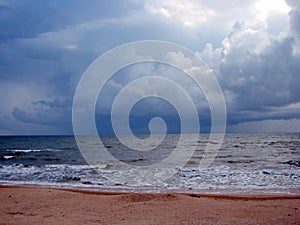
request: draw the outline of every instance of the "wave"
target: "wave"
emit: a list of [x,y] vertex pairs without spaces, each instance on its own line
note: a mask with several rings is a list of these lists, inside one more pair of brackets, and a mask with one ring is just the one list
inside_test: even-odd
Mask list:
[[[143,188],[149,187],[175,189],[191,189],[195,190],[199,189],[228,189],[233,188],[246,189],[277,188],[299,188],[300,170],[291,169],[269,168],[260,168],[253,170],[240,170],[234,169],[226,165],[222,165],[199,170],[199,167],[189,168],[176,168],[177,173],[172,177],[165,179],[167,173],[166,169],[160,168],[145,170],[139,168],[129,169],[118,169],[106,164],[102,164],[93,166],[87,165],[74,165],[64,164],[42,165],[20,164],[6,165],[0,166],[0,182],[8,182],[12,181],[50,183],[54,185],[59,185],[63,184],[67,186],[76,185],[92,186],[96,187],[100,186],[109,188],[118,186],[124,188],[132,188],[136,187]],[[143,177],[157,176],[161,181],[152,183],[148,181],[144,183]],[[128,182],[127,176],[137,177],[137,173],[141,179],[134,179],[134,182]]]
[[9,156],[3,156],[3,159],[7,160],[12,159],[16,158],[14,157],[16,156],[12,156],[8,155]]
[[11,152],[16,153],[23,153],[38,152],[56,152],[61,151],[63,150],[55,149],[51,149],[48,148],[44,149],[12,149],[14,150],[10,149],[5,150]]

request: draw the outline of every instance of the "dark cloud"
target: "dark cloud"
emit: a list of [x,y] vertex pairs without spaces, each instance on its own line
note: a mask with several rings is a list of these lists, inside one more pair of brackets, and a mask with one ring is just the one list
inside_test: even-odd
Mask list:
[[11,116],[9,116],[7,122],[3,122],[5,130],[2,131],[2,133],[13,134],[35,134],[39,135],[44,134],[72,134],[72,128],[71,115],[70,110],[65,110],[61,108],[50,108],[40,107],[25,109],[14,107],[11,113]]
[[[19,108],[15,107],[14,109],[13,107],[12,116],[15,118],[23,122],[28,123],[36,123],[36,119],[30,114],[23,110]],[[47,121],[39,121],[39,123],[47,123]]]
[[274,40],[259,53],[254,53],[250,51],[243,51],[243,46],[235,48],[234,46],[231,53],[225,56],[220,65],[220,77],[223,87],[224,88],[229,90],[236,95],[236,107],[241,110],[248,109],[248,110],[271,106],[280,106],[300,101],[298,92],[295,88],[291,89],[288,87],[297,83],[297,77],[299,77],[300,66],[299,65],[299,56],[295,56],[293,53],[294,38],[288,37],[280,41]]
[[54,30],[58,28],[68,24],[67,20],[61,12],[61,15],[58,11],[58,7],[55,1],[46,2],[36,1],[21,0],[19,1],[10,1],[7,5],[0,7],[0,23],[1,29],[0,33],[1,41],[4,41],[17,38],[25,38],[32,37],[39,33],[45,32],[50,30]]
[[300,95],[299,89],[300,83],[300,58],[298,42],[298,27],[300,19],[298,12],[299,7],[294,7],[290,13],[290,28],[289,32],[282,35],[277,35],[269,34],[264,26],[260,26],[245,22],[237,22],[233,25],[232,29],[227,38],[224,39],[222,48],[214,49],[208,45],[202,55],[214,69],[226,96],[229,125],[244,122],[271,120],[289,120],[295,118],[300,120],[300,107],[299,109]]
[[25,0],[9,1],[0,8],[0,41],[7,41],[18,38],[28,38],[33,37],[41,33],[63,29],[69,26],[88,21],[92,19],[100,19],[111,15],[112,12],[122,15],[124,11],[125,4],[121,3],[118,1],[108,1],[106,0],[102,1],[92,0],[87,3],[79,0],[69,1],[51,0],[53,1]]
[[[209,41],[201,55],[215,71],[226,97],[228,112],[228,121],[233,124],[250,121],[299,118],[300,87],[300,11],[299,0],[286,0],[292,9],[289,15],[289,29],[285,28],[287,22],[277,23],[283,18],[287,19],[286,14],[272,14],[272,18],[264,23],[260,21],[250,21],[255,14],[246,11],[254,2],[246,0],[243,4],[235,0],[224,3],[214,0],[200,4],[217,13],[199,27],[193,28],[187,27],[177,21],[172,21],[167,17],[150,13],[144,7],[144,2],[131,1],[101,1],[93,0],[86,2],[78,0],[68,1],[11,0],[0,2],[0,101],[2,105],[0,109],[0,128],[5,129],[11,128],[12,132],[21,124],[25,125],[35,124],[52,127],[63,132],[70,132],[72,128],[71,119],[71,106],[76,87],[81,76],[92,61],[109,49],[128,42],[146,39],[155,39],[175,42],[196,51],[202,50]],[[97,114],[106,123],[109,119],[107,109],[119,89],[109,85],[104,97],[104,102]],[[141,108],[132,115],[132,126],[140,132],[146,129],[145,125],[152,111]],[[210,110],[200,111],[201,115],[201,124],[209,130]],[[171,124],[176,122],[174,114],[168,115]],[[125,85],[121,77],[115,84]],[[178,132],[179,125],[169,128]],[[105,125],[107,130],[111,131],[110,125]],[[154,109],[158,104],[149,104]],[[31,127],[28,129],[42,129],[39,127]],[[234,24],[229,31],[229,24]],[[195,91],[194,96],[200,96]],[[162,107],[162,111],[167,111]]]
[[43,108],[37,108],[34,110],[28,111],[15,107],[12,111],[12,116],[16,119],[22,122],[27,123],[39,124],[46,125],[59,126],[63,127],[67,130],[69,130],[71,126],[70,122],[71,122],[70,114],[68,113],[69,109],[68,111],[61,110],[57,110],[55,111]]
[[300,35],[300,7],[297,9],[295,9],[290,12],[290,21],[291,29],[296,33],[294,34]]
[[62,108],[71,107],[72,105],[72,101],[68,100],[62,100],[56,99],[52,101],[41,100],[32,102],[33,105],[42,105],[52,108]]

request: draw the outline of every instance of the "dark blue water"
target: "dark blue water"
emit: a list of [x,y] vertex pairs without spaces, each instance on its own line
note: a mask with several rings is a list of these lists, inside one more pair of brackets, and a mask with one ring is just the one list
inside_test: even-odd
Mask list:
[[76,142],[73,136],[2,136],[0,139],[0,165],[9,165],[16,164],[35,165],[62,164],[84,164],[85,162],[80,153],[77,147]]
[[[111,188],[146,189],[212,190],[233,189],[251,190],[256,189],[278,189],[283,190],[300,189],[300,133],[291,133],[287,134],[230,134],[226,136],[221,148],[211,165],[199,171],[199,162],[202,158],[208,139],[208,135],[201,135],[196,143],[190,143],[188,135],[185,136],[187,146],[195,145],[196,149],[183,168],[172,164],[156,168],[146,166],[153,165],[163,159],[168,158],[173,151],[178,141],[179,135],[167,135],[162,145],[152,151],[131,151],[120,143],[116,138],[110,137],[101,138],[107,150],[114,156],[115,160],[102,159],[93,165],[88,165],[78,148],[74,136],[26,136],[0,137],[0,182],[11,184],[34,184],[75,187]],[[93,148],[93,137],[83,137],[84,141]],[[119,161],[123,163],[126,166],[120,166]]]

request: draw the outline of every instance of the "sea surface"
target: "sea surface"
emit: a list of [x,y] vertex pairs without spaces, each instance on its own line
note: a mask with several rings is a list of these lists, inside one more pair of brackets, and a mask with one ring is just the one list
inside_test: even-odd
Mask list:
[[[156,163],[168,158],[175,148],[179,139],[179,135],[167,135],[160,146],[150,151],[134,151],[130,150],[120,143],[116,137],[100,137],[106,149],[116,160],[99,159],[90,166],[80,152],[73,136],[0,136],[0,184],[27,185],[42,185],[58,187],[138,191],[153,191],[172,190],[208,192],[216,192],[224,190],[233,190],[246,191],[257,190],[287,193],[293,190],[300,190],[300,133],[287,133],[285,134],[227,134],[221,147],[212,163],[206,168],[199,169],[199,164],[203,157],[206,146],[209,140],[209,135],[199,135],[199,140],[195,142],[189,141],[189,135],[185,135],[185,146],[195,146],[193,154],[187,159],[182,159],[187,161],[184,166],[171,163],[155,167]],[[81,137],[83,141],[92,148],[95,144],[92,137]],[[185,156],[184,149],[181,155]]]

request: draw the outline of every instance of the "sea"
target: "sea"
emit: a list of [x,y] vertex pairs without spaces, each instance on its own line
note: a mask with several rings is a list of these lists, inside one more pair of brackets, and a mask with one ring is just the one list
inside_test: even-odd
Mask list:
[[[98,155],[96,163],[91,163],[79,149],[74,136],[0,136],[0,185],[32,185],[56,187],[60,188],[91,189],[117,191],[160,192],[169,191],[212,193],[233,192],[248,193],[260,191],[264,193],[280,193],[291,194],[300,192],[300,133],[278,133],[274,134],[226,134],[223,143],[210,164],[203,168],[198,167],[204,156],[206,146],[209,141],[209,134],[200,134],[197,142],[187,134],[184,138],[186,146],[195,146],[191,156],[184,160],[185,164],[181,165],[166,160],[176,148],[180,135],[174,134],[167,134],[161,145],[150,151],[133,151],[124,146],[116,137],[108,136],[98,137],[102,142],[107,152],[112,156],[109,160]],[[92,137],[82,135],[81,140],[96,151]],[[154,166],[163,161],[158,167]]]

